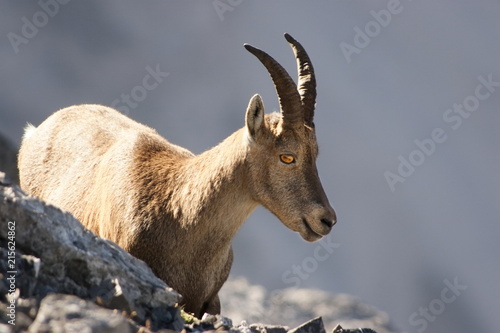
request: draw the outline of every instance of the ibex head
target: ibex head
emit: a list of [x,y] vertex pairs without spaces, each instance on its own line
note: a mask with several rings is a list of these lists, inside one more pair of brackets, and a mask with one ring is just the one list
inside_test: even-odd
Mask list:
[[246,126],[250,143],[249,153],[250,187],[255,199],[278,217],[288,228],[299,233],[306,241],[315,241],[328,234],[336,221],[336,215],[329,203],[320,181],[316,166],[318,148],[313,120],[316,95],[316,85],[313,67],[309,58],[302,45],[289,35],[285,34],[286,39],[293,49],[298,64],[298,81],[297,85],[282,66],[265,52],[245,43],[245,48],[259,59],[268,71],[273,81],[279,98],[280,114],[265,115],[262,99],[259,95],[253,96],[249,103],[246,114]]

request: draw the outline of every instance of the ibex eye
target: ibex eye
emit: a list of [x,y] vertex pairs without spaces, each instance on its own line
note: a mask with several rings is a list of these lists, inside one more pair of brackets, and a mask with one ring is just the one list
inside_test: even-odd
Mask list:
[[286,164],[290,164],[294,162],[295,162],[295,157],[293,155],[287,154],[281,154],[280,157],[281,162],[285,163]]

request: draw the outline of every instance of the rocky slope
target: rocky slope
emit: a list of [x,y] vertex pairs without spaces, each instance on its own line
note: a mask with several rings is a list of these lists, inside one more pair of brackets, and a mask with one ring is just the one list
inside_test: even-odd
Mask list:
[[[1,175],[0,180],[0,271],[3,277],[0,287],[0,297],[4,307],[1,314],[3,322],[15,323],[16,330],[22,330],[35,325],[38,329],[43,323],[52,321],[50,315],[64,315],[54,310],[42,311],[46,306],[69,310],[80,306],[82,311],[76,309],[73,313],[97,312],[91,301],[103,307],[119,311],[103,310],[102,319],[115,314],[123,313],[138,325],[147,325],[154,330],[164,328],[180,330],[183,325],[177,305],[181,297],[154,275],[145,263],[133,257],[113,243],[102,239],[84,228],[80,223],[69,214],[34,197],[25,195],[18,187],[9,185]],[[55,293],[60,297],[46,298]],[[63,295],[73,295],[77,297],[68,298]],[[39,306],[41,312],[36,315]]]
[[[223,309],[226,316],[233,317],[235,325],[227,317],[209,316],[200,321],[186,316],[182,317],[178,304],[181,296],[156,277],[145,263],[133,257],[112,242],[100,238],[86,229],[71,215],[32,196],[26,195],[0,172],[0,332],[147,332],[151,331],[170,332],[178,331],[197,332],[214,330],[236,332],[326,332],[321,315],[329,326],[340,323],[345,327],[374,327],[380,332],[390,332],[387,317],[376,310],[346,296],[332,296],[321,291],[303,290],[284,290],[268,296],[260,286],[251,286],[243,279],[230,280],[222,293]],[[370,330],[348,330],[337,327],[334,332],[374,332]],[[252,321],[266,322],[270,324],[247,324]]]

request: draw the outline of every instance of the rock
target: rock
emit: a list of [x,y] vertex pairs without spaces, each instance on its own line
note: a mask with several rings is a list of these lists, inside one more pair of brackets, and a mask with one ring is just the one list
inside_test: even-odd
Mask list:
[[376,332],[370,329],[360,329],[362,328],[356,329],[344,329],[340,326],[342,325],[337,325],[334,329],[332,333],[376,333]]
[[193,332],[206,331],[214,331],[212,330],[221,331],[227,331],[233,329],[232,320],[226,317],[222,316],[218,314],[217,315],[213,315],[205,313],[205,314],[201,320],[195,320],[191,325],[186,325],[186,328]]
[[250,332],[255,333],[284,333],[288,332],[289,328],[285,326],[271,325],[266,325],[262,324],[258,323],[260,324],[253,324],[249,326],[249,328]]
[[323,322],[321,317],[317,317],[289,331],[288,333],[326,333]]
[[228,330],[233,327],[232,322],[232,320],[226,317],[222,316],[218,314],[219,315],[212,316],[216,318],[215,319],[213,322],[213,328],[220,331],[223,330]]
[[112,310],[103,309],[92,303],[71,295],[52,294],[44,298],[41,304],[35,320],[29,328],[29,332],[37,333],[66,332],[111,333],[127,333],[131,332],[131,327],[125,318]]
[[[41,299],[50,293],[60,293],[74,295],[85,300],[95,301],[106,307],[126,312],[134,321],[141,325],[148,324],[152,330],[167,328],[179,330],[184,326],[177,305],[181,296],[155,276],[145,263],[133,257],[112,242],[102,239],[86,229],[69,214],[34,197],[26,195],[16,186],[1,185],[0,190],[0,242],[3,248],[0,252],[2,272],[15,271],[15,284],[20,292],[19,299]],[[15,243],[15,266],[7,267],[7,245],[10,237]],[[8,288],[5,283],[0,285],[3,296]]]
[[[9,259],[12,260],[6,245],[2,246],[4,241],[0,240],[0,277],[3,277],[0,281],[0,322],[7,323],[15,318],[15,326],[17,330],[27,329],[34,319],[36,315],[39,305],[39,301],[35,298],[20,298],[20,291],[32,293],[36,284],[34,277],[38,274],[37,271],[39,267],[39,259],[33,256],[16,254],[14,258],[16,265],[14,268],[17,274],[6,273],[12,270],[8,265]],[[14,295],[17,300],[13,310],[10,303],[10,299],[7,295]],[[11,286],[11,282],[15,282],[13,288],[18,290],[12,294]],[[16,315],[13,318],[11,311]],[[5,224],[0,224],[2,228]],[[11,306],[10,310],[7,306]]]

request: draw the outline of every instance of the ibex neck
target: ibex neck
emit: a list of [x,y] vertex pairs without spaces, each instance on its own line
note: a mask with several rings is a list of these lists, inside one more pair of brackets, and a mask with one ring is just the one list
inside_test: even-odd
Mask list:
[[178,189],[182,192],[183,203],[179,202],[184,209],[182,222],[185,226],[196,225],[197,230],[204,230],[210,233],[216,233],[218,237],[231,239],[248,216],[256,208],[257,203],[252,199],[248,189],[246,164],[247,152],[246,134],[243,129],[234,133],[217,146],[199,155],[186,160],[182,168],[184,180]]

